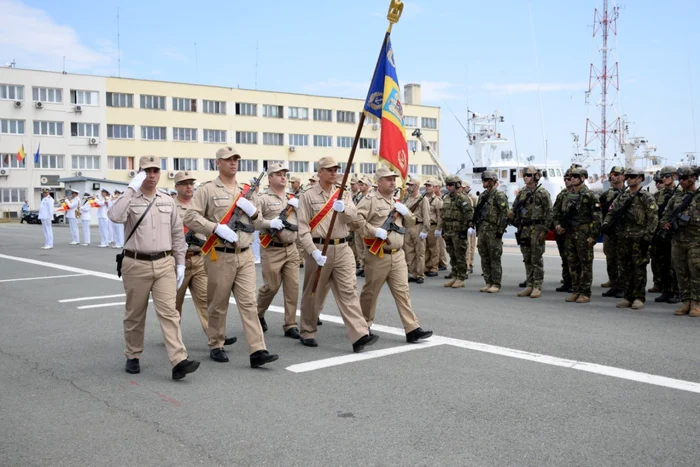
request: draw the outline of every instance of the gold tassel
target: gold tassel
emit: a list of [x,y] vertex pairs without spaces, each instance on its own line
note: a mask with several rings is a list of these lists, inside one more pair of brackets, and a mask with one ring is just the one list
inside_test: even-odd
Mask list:
[[210,251],[210,257],[211,261],[216,261],[218,260],[218,256],[214,247],[212,247],[212,249]]

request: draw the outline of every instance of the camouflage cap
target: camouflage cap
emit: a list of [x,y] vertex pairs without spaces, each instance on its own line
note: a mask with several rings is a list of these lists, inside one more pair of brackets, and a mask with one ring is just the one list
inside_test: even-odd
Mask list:
[[588,178],[589,174],[586,168],[580,167],[578,169],[582,177],[587,178]]
[[672,175],[676,173],[677,169],[676,167],[670,166],[663,166],[659,172],[660,176],[667,175]]
[[539,169],[534,166],[528,166],[524,168],[523,173],[524,177],[526,175],[536,175],[540,173]]
[[618,173],[616,174],[621,174],[625,173],[625,171],[624,167],[620,166],[613,166],[610,170],[609,174]]
[[487,170],[487,171],[482,172],[481,177],[482,181],[485,180],[498,180],[498,176],[496,172]]
[[585,176],[584,174],[584,169],[572,166],[568,171],[569,176],[577,177],[581,178],[582,177],[587,177],[587,171]]
[[641,169],[630,167],[632,168],[628,168],[625,172],[625,176],[629,175],[634,176],[643,176],[644,174],[643,170]]
[[657,183],[661,183],[663,180],[663,178],[660,172],[661,171],[656,171],[653,177],[653,180]]
[[461,179],[456,175],[447,175],[449,176],[445,177],[445,183],[448,184],[452,184],[452,183],[461,185]]
[[698,172],[696,167],[694,167],[688,166],[684,166],[677,169],[677,173],[678,177],[691,176],[696,176],[697,178]]

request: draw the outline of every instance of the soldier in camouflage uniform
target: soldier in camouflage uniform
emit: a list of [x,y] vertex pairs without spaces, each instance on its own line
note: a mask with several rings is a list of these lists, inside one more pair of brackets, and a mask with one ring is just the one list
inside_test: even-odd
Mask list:
[[478,250],[481,260],[481,264],[485,282],[485,286],[480,289],[481,292],[496,293],[500,292],[501,287],[502,271],[501,259],[503,247],[502,237],[507,227],[509,206],[507,196],[497,189],[498,177],[494,171],[485,171],[481,175],[484,191],[480,194],[473,221],[476,225],[478,240]]
[[[681,301],[678,287],[678,283],[672,263],[671,258],[671,253],[672,249],[670,237],[666,239],[656,235],[652,241],[651,259],[652,263],[652,270],[655,276],[654,281],[654,287],[648,290],[649,293],[661,292],[661,295],[655,299],[655,302],[677,303]],[[671,200],[680,189],[675,183],[676,168],[671,166],[665,166],[658,173],[661,180],[661,185],[654,197],[658,207],[658,211],[659,221],[663,216]]]
[[[602,284],[601,287],[610,289],[602,294],[605,297],[614,297],[624,289],[624,281],[620,276],[620,267],[615,233],[613,233],[603,235],[603,251],[605,255],[608,277],[608,281]],[[609,175],[610,188],[604,192],[600,197],[600,201],[603,219],[607,215],[614,201],[624,191],[625,169],[620,166],[615,166],[611,168]]]
[[[658,236],[656,234],[649,249],[653,286],[646,292],[653,293],[658,293],[662,292],[661,279],[661,274],[659,270],[659,261],[657,247],[659,240]],[[659,209],[659,221],[662,215],[661,209],[662,209],[663,198],[661,193],[664,187],[663,178],[660,173],[660,171],[656,171],[653,177],[657,192],[653,195]],[[656,298],[655,301],[657,301],[659,297]]]
[[573,294],[566,298],[567,302],[590,303],[592,278],[593,248],[597,241],[602,220],[598,196],[585,186],[586,172],[580,168],[572,168],[570,171],[572,191],[568,193],[562,203],[561,213],[556,222],[555,231],[560,234],[567,232],[566,248],[569,267],[572,282]]
[[544,274],[543,265],[543,256],[545,249],[546,234],[552,219],[552,213],[551,198],[549,192],[539,184],[541,173],[536,167],[528,166],[522,171],[526,186],[520,190],[513,204],[513,208],[509,213],[509,219],[518,230],[516,237],[523,255],[527,276],[525,289],[518,294],[519,297],[540,298]]
[[570,292],[571,288],[571,278],[568,265],[566,253],[566,232],[560,234],[556,232],[555,227],[562,215],[562,205],[571,189],[571,174],[569,168],[565,173],[564,178],[565,188],[557,196],[552,208],[552,217],[551,230],[555,230],[555,238],[558,250],[562,263],[562,285],[554,290],[558,292]]
[[459,189],[461,182],[458,176],[450,175],[444,179],[449,193],[444,198],[437,230],[441,232],[445,240],[447,252],[450,258],[452,278],[443,287],[459,288],[464,287],[464,280],[468,278],[466,260],[467,231],[471,224],[474,211],[470,201]]
[[624,175],[628,188],[616,198],[605,217],[602,228],[605,233],[614,232],[613,235],[620,240],[617,244],[620,275],[625,278],[625,287],[623,300],[617,304],[618,308],[631,308],[637,310],[644,307],[647,278],[647,265],[649,261],[649,248],[658,224],[658,208],[652,195],[647,191],[641,191],[641,184],[644,179],[644,173],[641,169],[628,168]]
[[[672,232],[672,260],[678,281],[682,303],[681,307],[675,311],[675,315],[684,315],[688,314],[692,317],[700,317],[700,190],[697,189],[696,184],[700,170],[696,167],[680,167],[677,172],[680,189],[668,204],[661,222],[662,228]],[[673,232],[674,225],[679,228]]]

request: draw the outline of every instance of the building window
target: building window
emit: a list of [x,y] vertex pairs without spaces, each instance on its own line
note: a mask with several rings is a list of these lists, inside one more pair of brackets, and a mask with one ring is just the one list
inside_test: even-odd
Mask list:
[[226,141],[226,130],[213,130],[203,129],[204,142],[225,143]]
[[359,144],[359,148],[362,149],[376,149],[377,147],[377,139],[375,138],[360,138]]
[[410,174],[417,175],[418,173],[418,165],[416,164],[409,164],[408,169],[408,173]]
[[99,137],[99,124],[95,123],[81,123],[71,122],[71,136],[76,137]]
[[71,90],[70,92],[71,104],[90,105],[99,105],[98,92],[94,91],[80,90]]
[[17,153],[10,154],[6,153],[4,154],[0,154],[0,168],[7,168],[22,169],[26,168],[26,161],[28,156],[20,161],[17,160]]
[[115,170],[134,170],[134,157],[126,156],[108,156],[108,169]]
[[372,174],[376,173],[376,163],[360,163],[360,173],[365,174]]
[[313,142],[315,147],[331,147],[332,145],[332,136],[320,135],[314,135]]
[[218,169],[216,165],[216,159],[214,158],[205,158],[203,161],[203,170],[208,171],[218,171]]
[[4,188],[0,190],[0,203],[21,203],[25,200],[27,200],[27,188]]
[[197,100],[189,98],[179,98],[173,97],[172,100],[172,111],[193,112],[197,112]]
[[257,132],[252,132],[236,131],[236,144],[257,144]]
[[100,170],[100,156],[86,156],[72,155],[72,169],[79,170]]
[[294,173],[304,173],[308,172],[309,164],[309,162],[305,161],[290,161],[289,170]]
[[133,108],[133,94],[106,92],[106,104],[108,107],[112,107]]
[[263,105],[263,117],[272,118],[283,118],[283,107],[275,105]]
[[425,117],[421,118],[421,127],[427,129],[437,129],[437,119],[435,118],[428,118]]
[[[345,162],[339,162],[340,168],[338,172],[339,173],[344,173],[346,169],[347,165],[347,163]],[[350,172],[354,172],[355,170],[355,164],[354,162],[351,166]]]
[[20,101],[24,100],[24,86],[20,85],[14,85],[0,84],[0,100],[11,100]]
[[332,112],[331,110],[323,109],[314,109],[313,112],[313,117],[314,121],[324,121],[331,122],[332,120]]
[[174,163],[173,170],[178,171],[186,170],[189,171],[197,171],[197,158],[174,158]]
[[367,115],[365,116],[364,125],[374,124],[378,124],[380,123],[378,119],[375,117],[371,115]]
[[64,169],[64,155],[57,155],[41,154],[38,165],[35,164],[35,168],[48,169]]
[[289,107],[289,113],[288,117],[289,119],[293,119],[308,120],[308,108],[294,107]]
[[418,117],[414,116],[404,116],[404,126],[407,128],[416,128],[418,125]]
[[337,115],[336,121],[339,123],[354,123],[356,122],[355,117],[356,113],[355,112],[345,111],[337,111],[336,117]]
[[407,147],[409,151],[416,152],[418,149],[418,141],[414,140],[407,140]]
[[351,148],[355,139],[352,137],[339,137],[341,136],[337,137],[337,147],[342,148]]
[[178,141],[197,142],[197,129],[191,128],[173,128],[173,141]]
[[34,129],[34,135],[41,136],[63,136],[63,122],[47,121],[36,121],[36,119],[33,123]]
[[239,159],[239,164],[238,171],[245,172],[257,172],[258,170],[258,160],[245,160],[241,159],[240,161]]
[[[438,145],[437,141],[428,141],[429,145],[436,154],[438,150]],[[426,151],[429,149],[425,148]]]
[[279,160],[265,160],[263,166],[264,167],[269,167],[275,164],[281,164],[284,168],[285,164],[285,161]]
[[243,103],[235,103],[235,114],[243,116],[257,116],[257,104]]
[[203,100],[203,113],[226,115],[226,102],[222,101]]
[[121,125],[107,124],[107,137],[114,139],[134,139],[134,125]]
[[57,88],[37,87],[32,88],[33,101],[38,101],[50,103],[62,103],[62,89]]
[[153,140],[166,141],[166,127],[141,126],[141,140]]
[[168,158],[164,157],[162,158],[160,158],[160,162],[161,168],[162,171],[166,171],[168,168]]
[[164,96],[144,95],[140,95],[140,105],[142,109],[166,110],[166,99]]
[[263,132],[263,145],[276,145],[280,146],[283,145],[283,133],[267,133]]
[[421,167],[421,171],[422,175],[434,176],[438,175],[437,165],[422,165]]
[[308,146],[308,135],[294,134],[289,134],[289,145],[292,146]]
[[4,119],[0,119],[0,133],[10,135],[24,135],[25,131],[25,120]]

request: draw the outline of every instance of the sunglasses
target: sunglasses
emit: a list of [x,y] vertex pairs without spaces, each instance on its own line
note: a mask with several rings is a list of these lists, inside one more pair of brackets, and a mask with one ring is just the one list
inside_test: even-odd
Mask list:
[[638,175],[625,175],[625,179],[627,180],[628,179],[632,179],[637,178],[640,176]]
[[447,183],[446,186],[455,186],[455,183]]
[[526,173],[522,175],[524,176],[522,177],[532,177],[535,175],[530,173]]
[[665,178],[672,178],[673,176],[673,174],[663,174],[662,177]]
[[178,186],[194,186],[195,182],[191,181],[184,181],[176,184]]
[[570,176],[564,177],[564,180],[567,181],[571,181],[572,179],[572,177]]
[[618,172],[611,172],[611,174],[609,175],[614,176],[619,176],[622,174]]
[[679,179],[683,181],[686,181],[690,179],[690,176],[684,175],[686,176],[681,176]]

